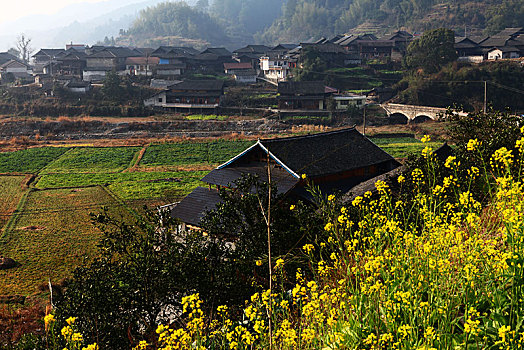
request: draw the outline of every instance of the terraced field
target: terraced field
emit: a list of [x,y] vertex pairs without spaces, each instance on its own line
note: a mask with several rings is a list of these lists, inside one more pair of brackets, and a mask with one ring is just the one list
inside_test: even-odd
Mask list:
[[[97,229],[90,224],[89,213],[98,211],[103,205],[112,211],[130,219],[142,212],[143,204],[152,207],[177,201],[199,185],[200,179],[210,170],[231,158],[253,144],[254,140],[213,140],[209,141],[192,141],[147,145],[143,147],[43,147],[8,153],[0,153],[0,173],[10,174],[0,176],[0,227],[5,227],[0,234],[0,255],[11,257],[20,263],[19,267],[10,270],[0,271],[0,294],[14,294],[29,295],[35,293],[39,284],[46,282],[48,278],[57,281],[70,275],[71,271],[82,262],[83,256],[93,256],[99,236]],[[391,139],[371,138],[375,142],[395,157],[405,157],[409,152],[421,150],[426,146],[416,139]],[[26,175],[16,174],[29,174],[37,178],[28,186]]]
[[123,213],[127,212],[101,187],[91,187],[93,188],[49,190],[44,191],[32,190],[28,197],[23,210],[17,217],[13,228],[5,234],[1,248],[2,254],[15,259],[21,265],[14,269],[0,271],[0,295],[20,294],[24,295],[36,293],[36,287],[50,279],[56,282],[70,275],[73,269],[80,264],[85,256],[93,257],[100,235],[96,228],[89,224],[90,220],[89,214],[100,210],[102,206],[109,208],[114,213]]
[[[27,176],[9,176],[0,176],[0,192],[1,196],[0,205],[0,230],[9,219],[17,207],[19,202],[22,197],[28,190],[23,187],[23,183]],[[0,253],[1,256],[1,250]]]

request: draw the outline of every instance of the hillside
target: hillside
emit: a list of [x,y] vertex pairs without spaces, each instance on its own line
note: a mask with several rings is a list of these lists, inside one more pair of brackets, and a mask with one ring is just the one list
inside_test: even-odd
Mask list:
[[122,40],[129,42],[129,36],[137,36],[142,44],[151,38],[174,36],[182,38],[200,39],[214,45],[218,44],[237,46],[250,42],[273,44],[280,42],[297,42],[317,39],[351,31],[359,31],[372,32],[381,35],[400,28],[415,32],[443,26],[454,30],[463,35],[465,31],[470,35],[481,35],[493,33],[505,27],[524,26],[524,0],[377,0],[272,0],[261,2],[250,0],[215,0],[211,2],[199,0],[193,8],[181,2],[167,2],[142,11]]

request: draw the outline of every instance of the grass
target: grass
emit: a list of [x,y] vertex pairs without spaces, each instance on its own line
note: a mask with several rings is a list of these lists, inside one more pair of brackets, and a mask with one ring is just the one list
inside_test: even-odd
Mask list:
[[42,176],[36,184],[36,188],[43,189],[48,189],[66,187],[76,188],[88,186],[102,185],[106,185],[121,198],[126,200],[131,199],[139,199],[166,198],[178,199],[186,195],[194,188],[198,186],[199,181],[208,171],[178,171],[176,172],[136,172],[96,174],[79,173],[67,174],[47,174]]
[[221,115],[213,115],[215,114],[208,115],[204,115],[198,114],[196,115],[189,115],[185,117],[185,119],[190,120],[215,120],[224,121],[229,119],[230,118],[229,116]]
[[142,166],[151,166],[176,165],[181,166],[199,164],[218,164],[226,161],[241,152],[254,143],[254,141],[248,141],[240,140],[236,141],[222,140],[208,142],[182,142],[178,143],[153,145],[148,147],[139,165]]
[[99,173],[118,172],[123,170],[130,166],[136,152],[140,151],[140,147],[121,147],[99,148],[85,147],[87,148],[76,148],[72,149],[45,167],[42,173],[69,173],[73,172],[90,173]]
[[37,173],[43,168],[51,162],[55,160],[69,150],[69,148],[57,147],[44,147],[40,148],[33,148],[12,152],[0,153],[0,173]]
[[8,232],[0,248],[2,255],[13,258],[21,265],[14,269],[0,271],[0,295],[10,295],[15,294],[28,295],[36,292],[36,286],[47,281],[49,277],[54,283],[69,276],[76,266],[82,263],[84,256],[94,256],[100,235],[96,228],[90,224],[89,213],[98,211],[103,204],[109,208],[111,212],[126,215],[125,211],[100,187],[72,190],[56,190],[34,191],[29,194],[26,205],[12,231]]
[[23,188],[22,184],[25,178],[24,176],[0,176],[0,191],[1,195],[0,206],[0,237],[1,235],[1,230],[4,226],[12,214],[15,210],[21,198],[27,189]]

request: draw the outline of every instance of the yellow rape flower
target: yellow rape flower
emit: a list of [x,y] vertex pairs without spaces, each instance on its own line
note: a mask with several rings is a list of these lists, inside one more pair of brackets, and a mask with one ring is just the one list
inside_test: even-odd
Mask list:
[[431,141],[431,137],[429,135],[425,135],[421,138],[421,142],[423,143],[427,143]]
[[284,260],[281,258],[280,258],[276,260],[275,264],[275,268],[277,269],[283,266],[284,264]]

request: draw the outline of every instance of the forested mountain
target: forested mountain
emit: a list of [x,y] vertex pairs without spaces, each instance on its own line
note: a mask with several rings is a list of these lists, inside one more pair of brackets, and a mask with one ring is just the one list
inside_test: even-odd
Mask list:
[[210,44],[230,45],[238,47],[246,43],[274,44],[280,42],[297,42],[317,39],[351,31],[373,32],[379,35],[399,29],[418,32],[437,27],[447,27],[462,35],[465,31],[470,35],[490,34],[506,27],[524,26],[524,0],[263,0],[200,0],[192,7],[183,2],[166,2],[142,11],[139,17],[125,34],[125,38],[142,41],[148,38],[168,37],[197,39]]

